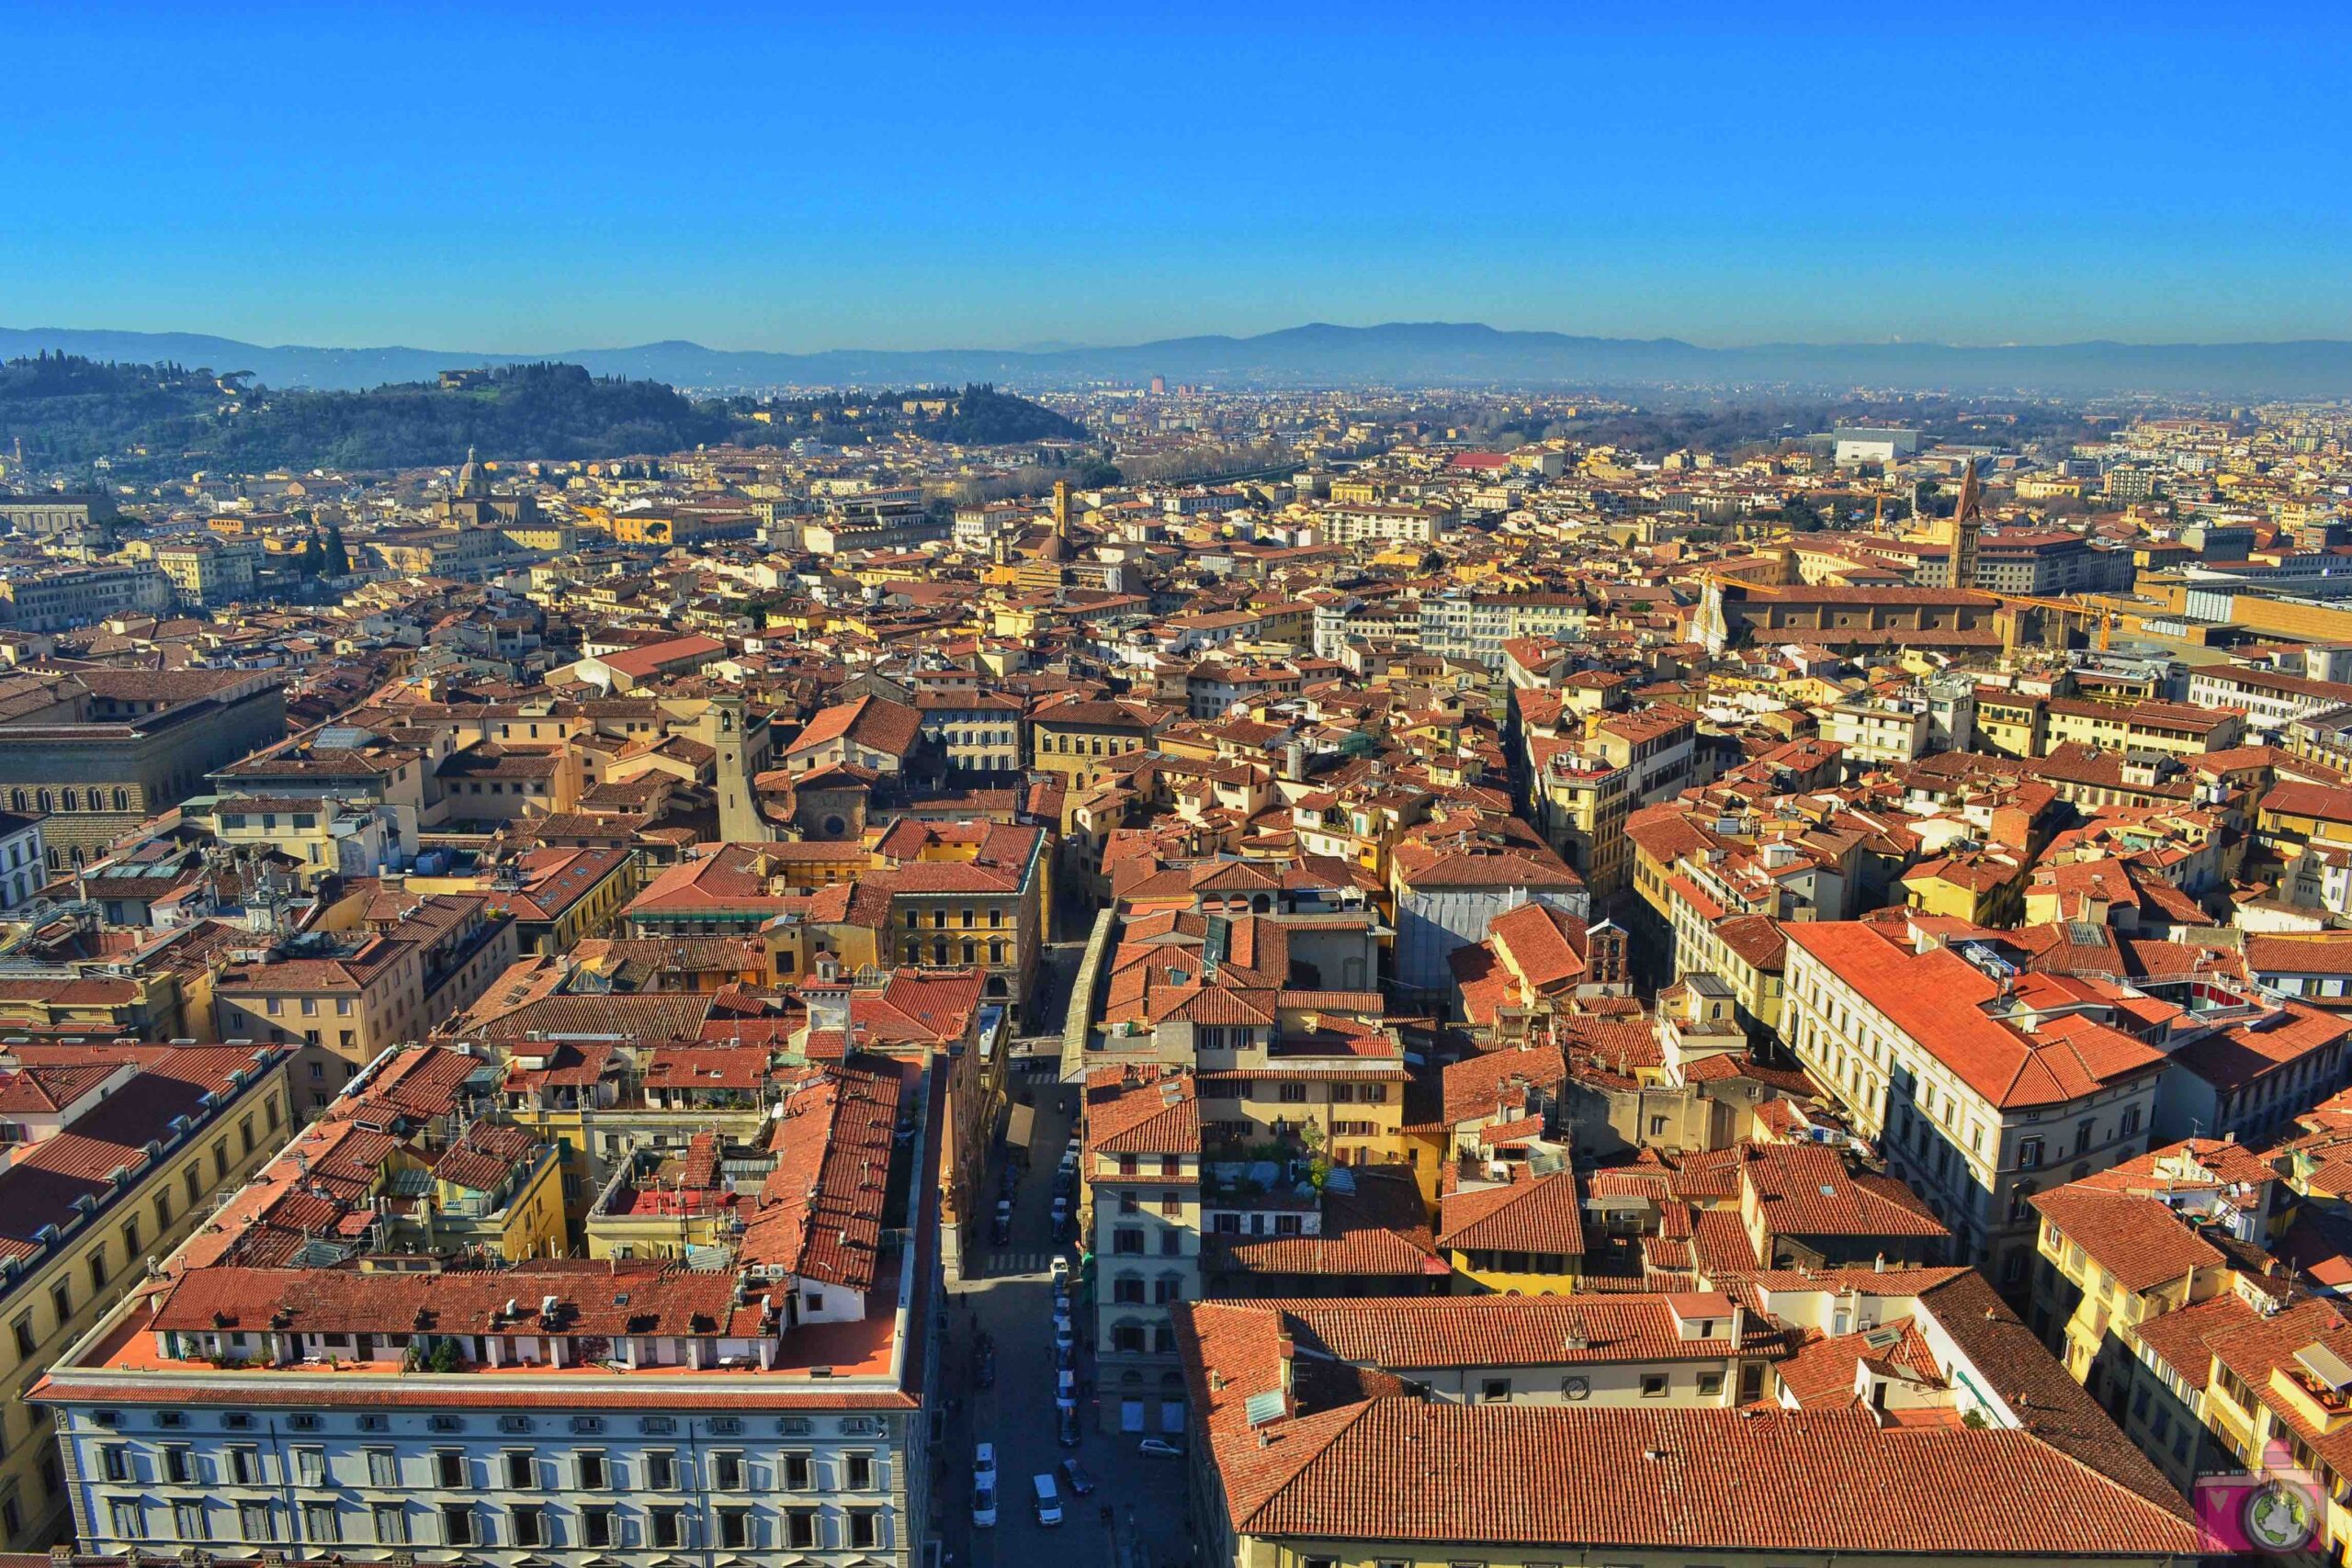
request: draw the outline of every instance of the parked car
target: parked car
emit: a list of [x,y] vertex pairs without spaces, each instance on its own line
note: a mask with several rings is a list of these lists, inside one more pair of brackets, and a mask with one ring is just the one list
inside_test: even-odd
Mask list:
[[1057,1439],[1061,1447],[1076,1450],[1080,1444],[1080,1436],[1078,1416],[1074,1408],[1066,1408],[1060,1411],[1057,1425]]
[[1062,1369],[1056,1372],[1056,1401],[1058,1407],[1066,1411],[1074,1410],[1077,1396],[1075,1373],[1073,1370]]
[[1059,1470],[1072,1495],[1082,1497],[1091,1495],[1096,1489],[1096,1482],[1075,1458],[1068,1458],[1059,1462]]
[[1062,1234],[1069,1217],[1070,1202],[1068,1196],[1057,1196],[1053,1201],[1051,1214],[1053,1233],[1057,1239]]
[[1033,1477],[1034,1508],[1037,1523],[1044,1528],[1058,1527],[1063,1521],[1063,1513],[1059,1493],[1054,1477],[1050,1474],[1039,1474]]
[[975,1359],[972,1376],[975,1387],[981,1389],[992,1388],[995,1384],[996,1377],[995,1358],[991,1348],[981,1351]]
[[1070,1266],[1067,1256],[1057,1253],[1052,1258],[1049,1267],[1050,1273],[1058,1289],[1066,1286],[1070,1271]]
[[1074,1347],[1074,1332],[1072,1321],[1069,1316],[1057,1311],[1053,1325],[1054,1344],[1057,1352],[1069,1352]]
[[975,1528],[993,1528],[997,1523],[997,1495],[995,1488],[991,1486],[976,1486],[972,1498],[971,1521]]
[[1157,1437],[1147,1437],[1139,1442],[1139,1452],[1146,1457],[1169,1458],[1180,1459],[1184,1457],[1186,1450],[1181,1440]]
[[993,1443],[983,1441],[976,1445],[973,1471],[973,1481],[976,1487],[994,1487],[997,1483],[997,1462]]

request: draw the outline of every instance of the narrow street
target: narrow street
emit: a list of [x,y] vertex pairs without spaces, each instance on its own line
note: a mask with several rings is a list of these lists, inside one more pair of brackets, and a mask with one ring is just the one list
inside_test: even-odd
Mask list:
[[[1170,1568],[1191,1562],[1182,1461],[1144,1457],[1133,1438],[1102,1434],[1091,1392],[1077,1406],[1078,1447],[1061,1448],[1057,1435],[1051,1261],[1056,1253],[1069,1258],[1075,1280],[1079,1250],[1075,1241],[1054,1242],[1051,1217],[1056,1168],[1074,1129],[1080,1089],[1048,1077],[1015,1076],[1014,1089],[1035,1106],[1035,1140],[1030,1165],[1019,1172],[1010,1238],[1003,1247],[983,1247],[967,1279],[954,1287],[947,1330],[947,1376],[942,1391],[960,1403],[951,1417],[933,1490],[944,1512],[939,1533],[952,1562],[979,1568],[1015,1568],[1058,1560],[1069,1568]],[[999,1472],[998,1523],[975,1529],[970,1514],[974,1444],[994,1442]],[[1038,1035],[1058,1028],[1079,944],[1056,944],[1046,962],[1057,971],[1049,1014],[1031,1026]],[[1079,1295],[1071,1312],[1079,1341],[1074,1368],[1082,1386],[1094,1376],[1091,1312]],[[1035,1519],[1033,1476],[1052,1474],[1065,1507],[1062,1525],[1042,1528]],[[995,1386],[976,1389],[970,1373],[982,1335],[994,1343]],[[1096,1488],[1090,1496],[1073,1496],[1059,1467],[1065,1459],[1076,1459]],[[994,1191],[1001,1163],[989,1176]]]

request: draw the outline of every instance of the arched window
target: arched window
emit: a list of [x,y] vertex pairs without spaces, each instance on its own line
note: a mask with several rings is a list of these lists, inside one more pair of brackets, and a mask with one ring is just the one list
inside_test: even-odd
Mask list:
[[61,810],[69,812],[74,810],[77,805],[77,797],[75,790],[69,786],[61,790],[59,799]]
[[114,810],[124,811],[130,809],[129,791],[121,786],[116,786],[112,792]]
[[51,792],[46,789],[41,789],[37,792],[37,808],[44,814],[54,810],[53,798]]
[[10,804],[11,809],[21,813],[28,808],[28,794],[21,786],[11,790]]

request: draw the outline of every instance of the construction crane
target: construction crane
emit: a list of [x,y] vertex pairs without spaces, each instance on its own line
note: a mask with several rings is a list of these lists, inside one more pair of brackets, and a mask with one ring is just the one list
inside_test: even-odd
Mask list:
[[[2113,629],[2123,623],[2121,612],[2088,601],[1993,592],[2001,607],[1995,618],[2001,632],[2004,655],[2014,655],[2021,646],[2039,642],[2053,648],[2065,648],[2067,637],[2077,631],[2090,637],[2098,651],[2108,651]],[[2029,620],[2041,635],[2027,636]]]

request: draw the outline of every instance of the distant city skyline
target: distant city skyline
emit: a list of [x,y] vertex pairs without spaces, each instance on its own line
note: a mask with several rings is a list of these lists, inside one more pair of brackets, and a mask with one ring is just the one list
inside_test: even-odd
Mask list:
[[547,14],[201,14],[137,5],[17,13],[0,22],[0,50],[46,67],[59,90],[11,96],[0,125],[16,154],[0,209],[0,324],[205,333],[270,344],[449,346],[504,354],[684,338],[718,348],[797,351],[1133,344],[1193,333],[1251,334],[1311,321],[1443,321],[1699,344],[2224,342],[2352,336],[2352,193],[2293,151],[2333,144],[2324,81],[2352,59],[2352,26],[2337,12],[2275,6],[2222,27],[2143,6],[2121,17],[1995,5],[1953,20],[1899,13],[1797,17],[1700,5],[1654,27],[1551,9],[1478,26],[1454,14],[1188,8],[1179,22],[1031,6],[1013,16],[916,4],[876,15],[665,17],[596,4]]

